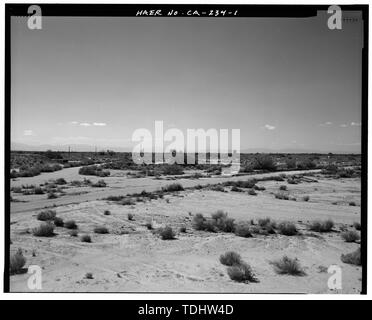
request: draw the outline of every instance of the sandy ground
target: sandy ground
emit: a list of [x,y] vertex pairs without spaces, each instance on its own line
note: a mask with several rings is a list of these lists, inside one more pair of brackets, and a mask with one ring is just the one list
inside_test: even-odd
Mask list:
[[[352,229],[351,225],[360,220],[360,179],[337,179],[317,178],[318,182],[290,185],[285,182],[266,181],[257,183],[267,189],[256,196],[229,191],[223,192],[204,190],[189,190],[131,206],[125,206],[99,199],[111,194],[123,194],[134,192],[155,190],[171,182],[147,178],[131,179],[115,176],[105,180],[110,186],[101,190],[90,190],[87,194],[66,196],[51,201],[56,204],[57,215],[65,220],[73,219],[77,222],[79,235],[88,234],[92,236],[92,243],[82,243],[78,237],[70,237],[68,228],[56,227],[56,236],[49,238],[36,237],[26,231],[41,224],[35,217],[41,208],[51,204],[44,196],[24,196],[28,202],[12,203],[11,218],[11,251],[22,248],[27,259],[26,267],[37,264],[42,267],[42,291],[57,292],[174,292],[299,293],[358,293],[361,289],[361,267],[342,263],[340,259],[341,254],[353,252],[360,244],[344,242],[340,236],[340,226]],[[192,228],[192,216],[198,213],[208,216],[217,210],[223,210],[238,221],[269,217],[278,221],[289,220],[296,223],[302,234],[297,236],[269,235],[256,235],[252,238],[243,238],[232,234],[197,231]],[[250,264],[258,278],[258,283],[238,283],[230,280],[225,267],[219,261],[219,255],[231,250],[238,252],[246,262]],[[297,257],[307,274],[301,277],[276,274],[270,261],[283,256]],[[332,218],[336,225],[333,232],[321,234],[309,231],[306,225],[310,220]],[[342,290],[329,290],[326,284],[330,275],[323,269],[335,264],[342,268]],[[156,226],[170,225],[177,233],[176,240],[162,240],[144,226],[150,220]],[[28,274],[11,275],[11,291],[17,292],[30,291],[27,286]],[[56,178],[63,176],[67,181],[76,179],[76,168],[64,170],[64,175],[54,173],[28,179],[34,179],[29,184],[42,183],[52,175],[56,174]],[[274,195],[281,185],[287,185],[290,196],[296,197],[297,201],[275,199]],[[195,180],[176,180],[186,186],[215,182],[225,178],[211,178]],[[94,234],[93,228],[102,224],[109,229],[110,234]],[[186,226],[186,234],[177,231],[181,226]],[[134,215],[134,221],[128,221],[128,212]],[[307,203],[301,199],[304,195],[311,197]],[[84,278],[87,272],[92,273],[93,279]],[[110,210],[111,216],[103,215],[104,210]],[[349,201],[355,201],[358,206],[349,206]],[[246,180],[248,177],[239,177],[235,180]],[[20,179],[16,183],[27,184]]]

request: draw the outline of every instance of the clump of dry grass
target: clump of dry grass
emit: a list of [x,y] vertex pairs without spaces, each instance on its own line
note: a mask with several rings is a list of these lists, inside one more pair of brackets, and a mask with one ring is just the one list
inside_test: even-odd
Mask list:
[[90,272],[89,272],[85,274],[85,278],[88,279],[94,279],[93,274]]
[[314,221],[310,224],[309,228],[311,231],[320,232],[330,232],[334,226],[334,222],[330,219],[323,221],[317,221],[319,220]]
[[22,272],[23,268],[26,263],[26,259],[23,255],[23,252],[21,248],[19,248],[16,253],[12,254],[10,257],[9,265],[10,269],[10,274],[17,274]]
[[281,222],[277,227],[279,233],[283,235],[290,236],[296,235],[298,232],[297,228],[295,224],[291,222]]
[[134,215],[132,213],[128,213],[128,215],[127,216],[129,221],[133,221],[134,219]]
[[355,242],[361,239],[357,231],[352,230],[350,231],[346,231],[341,233],[341,237],[346,241],[344,242]]
[[283,191],[287,191],[287,186],[285,185],[281,185],[279,188],[279,190]]
[[105,210],[104,213],[104,215],[111,215],[111,212],[109,210]]
[[49,237],[54,236],[54,226],[52,223],[48,222],[38,225],[40,226],[33,229],[32,230],[33,235],[41,237]]
[[342,254],[341,257],[341,261],[348,264],[359,265],[361,265],[361,251],[359,247],[357,250],[351,253],[347,254]]
[[275,271],[279,274],[287,274],[297,276],[303,276],[306,274],[300,264],[297,258],[293,259],[286,256],[281,257],[283,258],[271,262],[271,263],[274,267]]

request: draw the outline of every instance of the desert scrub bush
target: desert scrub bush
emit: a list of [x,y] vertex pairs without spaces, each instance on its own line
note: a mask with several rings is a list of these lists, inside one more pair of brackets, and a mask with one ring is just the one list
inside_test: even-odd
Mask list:
[[362,263],[361,262],[361,251],[359,247],[357,250],[351,253],[347,254],[342,254],[341,257],[341,261],[348,264],[358,265],[359,267]]
[[131,198],[127,198],[120,201],[121,206],[122,205],[135,205],[135,203]]
[[290,236],[296,235],[297,233],[298,232],[295,224],[291,222],[281,222],[277,227],[279,233],[283,235]]
[[356,206],[356,203],[354,201],[350,201],[352,202],[349,202],[349,206]]
[[88,235],[82,235],[84,236],[80,236],[82,237],[80,238],[82,242],[85,242],[90,243],[91,241],[91,237]]
[[153,225],[151,221],[148,221],[148,223],[147,221],[145,225],[148,230],[153,230]]
[[355,242],[361,239],[357,231],[352,230],[350,231],[346,231],[341,233],[341,237],[343,238],[345,242]]
[[88,279],[94,279],[93,274],[90,272],[89,272],[85,274],[85,278]]
[[242,261],[241,256],[237,253],[233,251],[229,251],[224,254],[220,255],[220,257],[219,259],[221,264],[228,266],[232,266],[238,264],[240,264]]
[[132,213],[128,213],[128,215],[127,216],[129,221],[133,221],[134,219],[134,215]]
[[84,166],[79,169],[79,174],[84,175],[90,175],[102,177],[105,177],[110,175],[110,172],[107,170],[103,170],[102,167],[96,165],[93,165],[89,166]]
[[254,185],[253,189],[257,191],[264,191],[267,189],[263,186],[260,186]]
[[58,217],[55,217],[53,221],[55,226],[59,227],[63,227],[64,226],[64,222],[62,218]]
[[111,212],[108,210],[104,210],[104,215],[111,215]]
[[306,274],[305,273],[299,262],[297,258],[292,259],[286,256],[283,256],[283,257],[277,260],[271,262],[271,263],[274,267],[275,271],[279,274],[287,274],[297,276],[303,276]]
[[206,220],[202,214],[198,213],[193,217],[193,225],[194,229],[199,230],[204,230],[205,228],[205,224]]
[[41,221],[45,221],[54,220],[56,217],[56,211],[52,210],[44,210],[46,211],[42,211],[37,215],[37,219]]
[[54,225],[48,221],[39,225],[39,226],[31,230],[34,236],[45,237],[49,237],[54,236]]
[[258,282],[258,281],[255,275],[252,270],[251,266],[244,262],[242,262],[239,264],[228,267],[227,272],[231,280],[239,282],[245,282],[243,283],[254,282]]
[[242,192],[244,191],[240,188],[235,186],[232,186],[231,191],[234,192]]
[[334,226],[334,222],[330,219],[323,221],[314,221],[310,224],[309,228],[311,231],[320,232],[330,232]]
[[75,221],[73,220],[69,220],[64,223],[64,227],[68,229],[77,229],[78,227]]
[[170,240],[175,239],[175,234],[170,226],[167,226],[163,228],[159,231],[160,236],[162,240]]
[[35,194],[39,195],[44,194],[44,190],[40,187],[36,187],[34,190],[34,194]]
[[234,230],[234,219],[228,217],[227,213],[223,212],[222,210],[218,210],[217,212],[211,215],[212,219],[212,225],[213,225],[219,230],[225,232],[233,232]]
[[94,232],[98,234],[105,234],[109,233],[109,231],[106,227],[102,226],[98,226],[94,228]]
[[249,224],[245,223],[240,223],[236,225],[234,231],[235,235],[242,237],[243,237],[247,238],[252,237],[251,228],[251,227]]
[[279,193],[275,193],[275,199],[284,200],[289,200],[289,196],[283,192],[277,192]]
[[55,194],[57,193],[51,192],[49,192],[47,196],[47,199],[55,199],[59,197]]
[[302,197],[302,200],[306,202],[307,202],[311,199],[310,198],[307,194],[306,196]]
[[175,183],[168,185],[162,188],[162,191],[167,192],[173,192],[182,191],[184,190],[183,186],[179,183]]
[[225,190],[223,186],[219,184],[215,185],[210,187],[210,188],[212,191],[225,192]]
[[23,255],[23,252],[21,248],[19,248],[16,253],[12,254],[10,257],[9,265],[10,269],[10,274],[16,274],[20,273],[23,269],[23,268],[26,263],[26,259]]
[[354,222],[354,224],[353,225],[356,230],[360,231],[361,229],[361,224],[358,222]]
[[91,186],[94,187],[106,187],[107,184],[106,183],[104,180],[98,180],[97,182],[92,184]]
[[63,178],[59,178],[55,180],[55,184],[59,185],[63,185],[67,184],[66,180]]
[[256,192],[253,188],[248,190],[248,194],[251,195],[255,196],[258,194]]
[[70,236],[73,237],[77,237],[78,235],[78,231],[76,230],[71,230],[69,233]]
[[186,229],[187,230],[185,226],[182,226],[179,228],[179,232],[182,233],[186,233]]
[[287,186],[285,185],[281,185],[279,188],[279,190],[283,191],[287,191]]
[[268,232],[266,233],[273,234],[274,234],[277,226],[275,221],[273,221],[269,218],[260,218],[262,219],[258,219],[258,225],[264,230]]

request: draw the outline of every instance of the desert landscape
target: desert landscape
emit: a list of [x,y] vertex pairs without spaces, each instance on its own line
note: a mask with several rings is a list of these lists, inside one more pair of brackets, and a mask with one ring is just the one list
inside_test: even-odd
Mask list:
[[[11,266],[10,287],[12,292],[28,292],[28,265],[39,265],[42,269],[42,291],[49,292],[197,292],[238,293],[359,293],[361,289],[360,227],[360,211],[361,191],[359,155],[241,154],[241,171],[233,177],[221,176],[221,165],[136,165],[131,162],[130,154],[110,152],[90,153],[12,152],[11,193]],[[342,271],[342,290],[329,289],[327,283],[331,274],[327,272],[330,265],[340,266]]]

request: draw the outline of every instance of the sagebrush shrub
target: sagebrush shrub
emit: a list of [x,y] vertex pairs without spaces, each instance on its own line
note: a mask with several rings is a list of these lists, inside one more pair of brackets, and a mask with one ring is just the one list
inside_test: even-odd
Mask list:
[[309,228],[311,231],[320,232],[330,232],[334,226],[334,222],[330,219],[323,221],[314,221],[310,224]]
[[48,222],[38,225],[40,226],[35,228],[32,231],[33,235],[41,237],[50,237],[54,235],[54,226],[52,223]]
[[109,210],[105,210],[104,213],[104,215],[111,215],[111,212]]
[[204,230],[205,228],[205,222],[206,220],[202,214],[198,213],[193,217],[193,227],[197,230]]
[[348,264],[359,265],[361,265],[361,251],[359,247],[357,250],[351,253],[347,254],[342,254],[341,257],[341,261]]
[[88,235],[85,235],[81,236],[81,241],[84,242],[90,243],[91,241],[91,237]]
[[227,271],[229,276],[231,280],[239,282],[246,282],[244,283],[251,282],[256,282],[258,281],[255,275],[252,270],[251,266],[244,262],[242,262],[239,264],[228,267]]
[[297,258],[293,259],[286,256],[281,257],[283,258],[270,262],[273,264],[275,271],[279,274],[286,274],[298,276],[302,276],[306,274],[305,273],[299,262]]
[[128,220],[133,221],[134,217],[135,216],[131,213],[128,213],[127,218],[128,216]]
[[100,234],[105,234],[109,233],[109,231],[106,227],[102,226],[99,226],[94,228],[94,232]]
[[352,230],[350,231],[346,231],[341,233],[341,237],[346,241],[344,242],[354,242],[360,240],[360,237],[357,231]]
[[282,191],[287,191],[287,186],[286,185],[282,185],[278,188]]
[[78,235],[78,231],[76,230],[71,230],[69,233],[70,236],[73,237],[77,237]]
[[224,254],[221,255],[219,259],[222,265],[231,266],[238,264],[240,264],[242,261],[241,256],[237,253],[233,251],[229,251]]
[[69,220],[65,222],[64,223],[64,227],[68,229],[77,229],[78,227],[75,221],[73,220]]
[[162,240],[170,240],[175,239],[175,234],[170,226],[165,226],[167,227],[162,228],[159,233],[161,237]]
[[291,222],[281,222],[277,227],[278,230],[280,234],[288,236],[292,236],[297,234],[297,228],[295,224]]
[[10,274],[15,274],[20,273],[23,269],[23,268],[26,263],[26,259],[23,255],[23,253],[22,249],[19,248],[16,253],[12,254],[10,257],[9,265],[10,269]]
[[358,222],[354,222],[354,224],[353,225],[356,230],[360,231],[361,229],[361,224]]
[[56,219],[55,217],[53,221],[55,225],[55,226],[59,227],[63,227],[64,226],[64,222],[62,218],[58,217],[56,217]]
[[182,191],[184,190],[183,186],[179,183],[175,183],[168,185],[162,188],[163,191],[167,192],[171,192]]
[[37,215],[37,219],[41,221],[45,221],[54,220],[56,216],[56,211],[52,210],[44,210],[46,211],[42,211]]
[[235,235],[242,237],[247,237],[245,238],[252,237],[251,228],[251,226],[245,223],[240,223],[235,226],[235,230],[234,231]]

